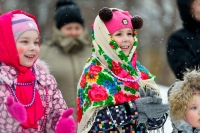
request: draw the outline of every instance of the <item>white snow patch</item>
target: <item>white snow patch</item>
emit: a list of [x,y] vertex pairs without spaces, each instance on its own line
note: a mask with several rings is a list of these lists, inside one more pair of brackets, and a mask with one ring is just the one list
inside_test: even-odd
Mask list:
[[[168,99],[167,92],[169,88],[168,86],[164,86],[159,84],[157,84],[159,89],[160,89],[160,92],[163,99],[163,103],[168,103]],[[173,128],[172,128],[170,119],[169,116],[164,126],[164,132],[167,133],[171,133]]]

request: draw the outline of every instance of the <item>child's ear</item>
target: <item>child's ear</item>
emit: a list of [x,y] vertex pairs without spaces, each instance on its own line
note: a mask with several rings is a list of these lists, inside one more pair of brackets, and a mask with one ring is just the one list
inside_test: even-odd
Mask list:
[[112,11],[107,7],[103,7],[99,12],[99,16],[102,21],[105,22],[106,22],[112,19],[113,15]]
[[143,24],[143,20],[140,16],[136,15],[134,16],[133,16],[132,20],[131,18],[132,25],[134,29],[138,29],[142,28]]

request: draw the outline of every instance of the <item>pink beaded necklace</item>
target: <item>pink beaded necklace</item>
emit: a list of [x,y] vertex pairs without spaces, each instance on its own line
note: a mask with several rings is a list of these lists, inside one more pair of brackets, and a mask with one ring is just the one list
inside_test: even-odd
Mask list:
[[98,60],[100,64],[102,64],[103,67],[107,70],[116,78],[122,81],[128,82],[126,81],[131,82],[137,82],[141,77],[140,71],[139,71],[137,67],[136,69],[139,74],[139,75],[136,79],[132,80],[133,79],[122,78],[116,75],[106,66],[99,60],[96,56],[92,55],[94,58]]
[[[37,80],[36,80],[32,82],[22,83],[13,83],[15,84],[11,85],[11,88],[8,84],[7,86],[10,90],[13,96],[18,103],[20,103],[25,107],[29,107],[33,105],[31,104],[33,104],[35,100],[36,86]],[[23,104],[20,102],[16,94],[14,89],[14,85],[23,86],[25,86],[33,84],[34,82],[33,96],[31,102],[28,104]],[[33,72],[35,75],[35,70],[33,66]]]
[[[12,85],[13,87],[10,87],[7,83],[6,85],[8,89],[9,87],[9,92],[10,92],[17,102],[21,103],[24,107],[29,107],[33,104],[35,100],[35,96],[36,86],[37,80],[36,80],[32,82],[22,83],[13,83],[13,85]],[[23,86],[32,85],[30,84],[34,84],[34,86],[33,97],[30,103],[28,104],[22,104],[17,97],[13,88],[14,88],[14,84],[15,85]],[[41,131],[44,129],[47,117],[47,111],[49,103],[48,100],[48,89],[49,88],[45,87],[46,93],[46,103],[45,114],[44,119],[40,128],[40,132]],[[35,75],[35,70],[33,66],[33,71]],[[23,132],[26,133],[26,131],[27,130],[23,129]]]

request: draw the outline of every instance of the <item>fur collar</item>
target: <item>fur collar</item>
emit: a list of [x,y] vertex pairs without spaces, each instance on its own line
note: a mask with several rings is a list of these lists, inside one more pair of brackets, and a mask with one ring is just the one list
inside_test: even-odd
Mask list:
[[173,121],[174,130],[175,129],[183,132],[180,133],[199,133],[200,131],[200,129],[199,128],[195,128],[190,125],[184,120],[181,120],[177,121]]
[[49,67],[47,63],[40,59],[37,59],[37,60],[34,65],[37,70],[47,72],[45,73],[50,74],[50,72]]
[[181,131],[183,132],[181,133],[193,133],[193,127],[188,124],[185,120],[181,120],[179,121],[174,121],[173,123],[175,127],[175,129],[177,129]]

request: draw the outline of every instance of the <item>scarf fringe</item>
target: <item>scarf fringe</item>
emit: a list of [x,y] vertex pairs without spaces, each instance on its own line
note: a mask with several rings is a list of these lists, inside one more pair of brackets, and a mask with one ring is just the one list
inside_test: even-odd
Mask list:
[[84,127],[80,127],[83,129],[79,132],[78,130],[78,133],[88,133],[92,126],[95,121],[97,115],[100,110],[104,108],[97,108],[90,119],[89,120],[85,125]]
[[164,126],[159,129],[150,131],[147,131],[147,133],[165,133],[164,130]]

